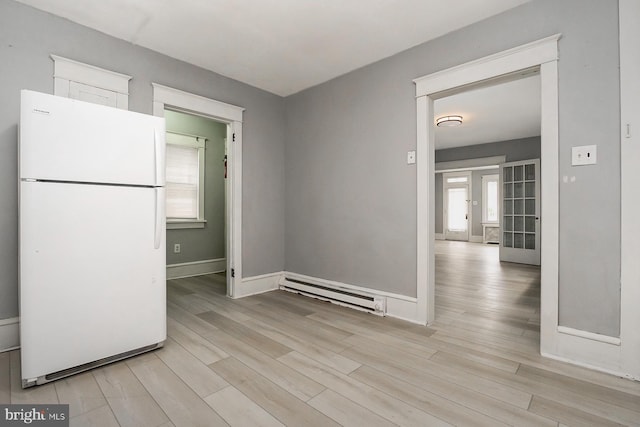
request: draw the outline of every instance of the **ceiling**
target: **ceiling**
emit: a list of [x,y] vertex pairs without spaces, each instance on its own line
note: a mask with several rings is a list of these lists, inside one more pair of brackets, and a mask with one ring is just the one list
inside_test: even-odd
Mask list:
[[[522,4],[530,0],[455,0],[455,7],[443,0],[161,0],[22,0],[18,1],[127,41],[204,68],[281,96],[288,96],[450,32]],[[540,88],[539,75],[518,80],[472,89],[435,101],[435,116],[455,114],[464,116],[463,125],[451,128],[436,128],[436,148],[441,149],[514,139],[540,135]]]
[[458,0],[454,1],[432,0],[162,0],[17,0],[23,3],[127,41],[156,51],[282,96],[295,93],[524,3],[530,0]]
[[469,90],[434,101],[434,118],[450,115],[459,115],[463,117],[463,123],[455,127],[436,127],[435,138],[436,149],[442,149],[530,137],[540,135],[541,115],[541,90],[539,73],[534,72],[526,77]]

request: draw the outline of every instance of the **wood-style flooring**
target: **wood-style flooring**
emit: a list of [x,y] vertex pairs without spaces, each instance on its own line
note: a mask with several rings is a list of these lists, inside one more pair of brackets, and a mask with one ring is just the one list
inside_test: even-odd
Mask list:
[[225,297],[223,277],[214,275],[168,281],[168,339],[163,349],[25,391],[20,388],[19,351],[0,353],[0,403],[70,403],[71,426],[333,426],[452,425],[481,426],[640,425],[640,384],[539,357],[539,268],[497,262],[497,246],[454,242],[436,242],[436,323],[427,328],[390,318],[383,318],[278,290],[234,301]]

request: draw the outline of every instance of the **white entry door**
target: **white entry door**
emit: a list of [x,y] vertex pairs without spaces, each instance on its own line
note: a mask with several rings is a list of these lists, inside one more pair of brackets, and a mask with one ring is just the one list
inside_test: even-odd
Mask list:
[[443,174],[443,184],[444,232],[446,240],[456,240],[469,241],[469,231],[470,215],[469,208],[470,196],[471,172],[465,172],[463,173],[447,173]]
[[500,187],[502,192],[501,217],[500,260],[525,264],[540,265],[540,163],[539,159],[505,163],[500,166]]

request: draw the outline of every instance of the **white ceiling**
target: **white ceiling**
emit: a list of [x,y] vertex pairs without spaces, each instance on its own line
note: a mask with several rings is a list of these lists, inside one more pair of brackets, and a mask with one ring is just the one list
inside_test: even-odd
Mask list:
[[310,87],[524,3],[528,0],[229,0],[19,0],[24,3],[135,44],[148,48],[282,96],[286,96]]
[[516,139],[540,135],[541,113],[541,94],[540,77],[537,73],[527,77],[512,81],[491,86],[474,89],[434,101],[434,114],[435,118],[448,115],[459,115],[463,117],[463,123],[455,127],[436,127],[435,140],[436,149],[449,148]]

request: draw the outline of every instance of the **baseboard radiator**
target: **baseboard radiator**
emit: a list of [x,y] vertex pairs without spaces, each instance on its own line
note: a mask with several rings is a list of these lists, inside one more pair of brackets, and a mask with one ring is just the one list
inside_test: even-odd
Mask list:
[[359,310],[369,312],[377,315],[384,316],[386,298],[381,296],[369,294],[351,289],[332,287],[325,285],[320,285],[299,280],[285,277],[280,285],[280,289],[318,299]]

